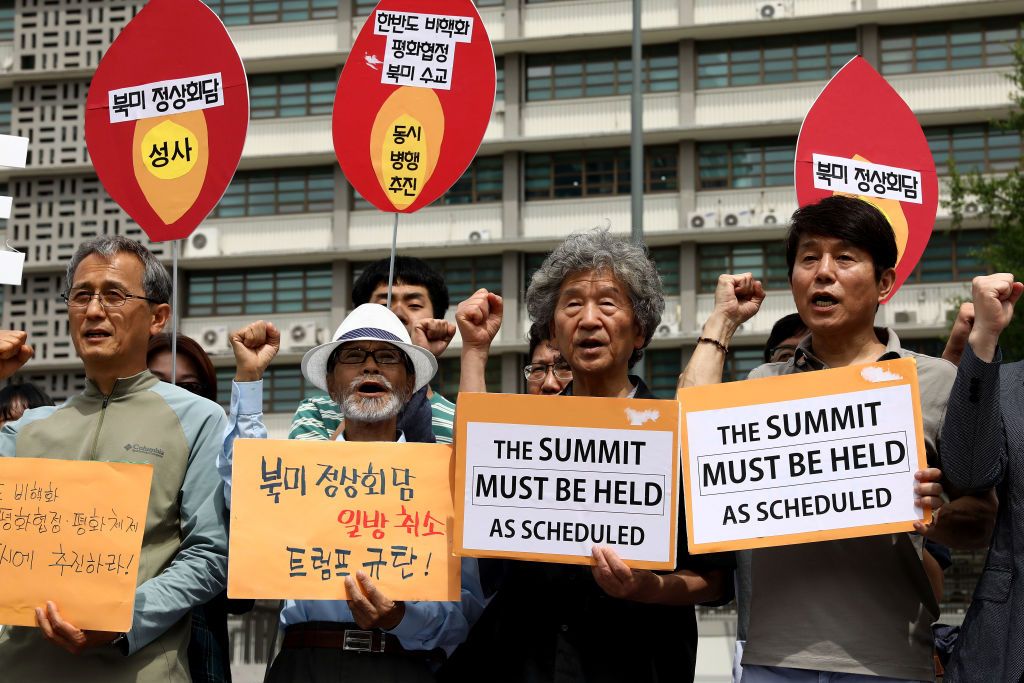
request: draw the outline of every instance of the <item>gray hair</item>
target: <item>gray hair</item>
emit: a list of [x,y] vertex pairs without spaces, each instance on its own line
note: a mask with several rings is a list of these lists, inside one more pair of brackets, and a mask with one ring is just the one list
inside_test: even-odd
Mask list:
[[[643,347],[647,346],[659,324],[665,307],[664,292],[659,274],[645,247],[611,233],[606,229],[595,229],[588,232],[572,234],[548,256],[532,278],[527,291],[527,308],[532,321],[550,330],[562,284],[571,275],[589,271],[609,273],[627,287],[635,321],[644,337]],[[634,350],[629,360],[630,369],[643,357],[643,348]]]
[[99,254],[109,260],[118,253],[129,253],[137,256],[144,266],[143,285],[143,295],[154,303],[170,303],[172,292],[171,279],[167,271],[150,250],[136,240],[118,235],[103,235],[81,243],[66,268],[64,290],[69,291],[73,285],[74,275],[81,262],[91,254]]

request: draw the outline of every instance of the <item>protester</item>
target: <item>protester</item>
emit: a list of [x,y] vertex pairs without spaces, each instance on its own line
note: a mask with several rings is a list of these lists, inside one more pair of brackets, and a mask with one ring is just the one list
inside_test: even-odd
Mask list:
[[[817,681],[826,676],[843,674],[842,681],[931,681],[934,677],[931,625],[938,615],[938,606],[922,562],[922,537],[916,534],[885,534],[877,536],[752,550],[752,580],[749,624],[742,662],[744,683],[767,681]],[[876,309],[895,284],[896,242],[891,228],[882,214],[862,200],[836,196],[797,210],[785,240],[791,290],[798,312],[810,331],[787,362],[762,365],[750,373],[752,379],[911,356],[917,361],[926,449],[930,463],[935,463],[942,420],[954,370],[950,363],[902,349],[893,330],[873,327]],[[715,307],[680,382],[684,387],[720,381],[725,355],[735,329],[755,314],[764,298],[763,287],[749,275],[721,275],[715,294]],[[992,506],[981,498],[963,497],[943,506],[939,469],[931,468],[916,473],[917,504],[935,509],[931,526],[917,525],[918,531],[944,544],[963,547],[982,545],[991,522]]]
[[[604,682],[692,681],[694,674],[697,638],[693,605],[731,598],[731,555],[688,556],[685,524],[678,524],[677,571],[662,573],[631,569],[608,547],[593,548],[593,567],[532,562],[509,562],[499,589],[467,643],[457,652],[445,674],[449,680]],[[527,293],[527,305],[533,322],[548,330],[563,359],[572,367],[573,379],[561,393],[568,396],[655,398],[642,379],[627,372],[641,357],[659,323],[665,305],[661,281],[644,248],[603,230],[569,236],[545,261],[533,277]],[[489,347],[500,326],[503,304],[501,298],[482,289],[460,305],[456,316],[463,343],[462,390],[481,390]]]
[[[391,309],[406,328],[413,343],[429,350],[436,357],[440,357],[455,334],[455,326],[443,319],[449,305],[449,294],[443,278],[419,258],[395,256]],[[427,385],[411,398],[399,418],[399,425],[409,441],[452,443],[455,405]],[[333,433],[342,418],[338,405],[327,396],[313,396],[303,400],[296,411],[289,436],[296,439],[320,439]],[[390,259],[386,258],[369,264],[354,283],[352,293],[353,308],[368,303],[386,304]]]
[[0,427],[9,422],[14,422],[21,418],[25,411],[34,408],[54,405],[54,401],[43,391],[30,382],[25,382],[18,384],[10,384],[0,389]]
[[539,324],[532,324],[529,333],[529,364],[524,367],[524,374],[526,381],[526,393],[533,395],[551,395],[560,393],[568,382],[572,381],[572,369],[561,357],[557,348],[553,344],[548,330]]
[[[231,652],[227,620],[229,614],[239,615],[249,612],[255,603],[251,600],[229,600],[225,590],[206,603],[192,609],[191,633],[188,648],[189,668],[193,683],[231,683]],[[178,333],[176,343],[176,362],[172,377],[172,346],[170,333],[160,333],[150,338],[147,354],[147,365],[150,371],[162,381],[174,384],[190,392],[215,402],[217,398],[217,381],[215,369],[208,355],[196,341]]]
[[1024,680],[1024,594],[1019,577],[1024,576],[1024,519],[1018,507],[1024,487],[1024,376],[1024,362],[1004,364],[997,340],[1012,320],[1013,310],[1024,289],[1008,272],[974,278],[972,322],[951,395],[942,434],[941,461],[950,483],[965,491],[981,491],[995,486],[1000,501],[995,529],[985,566],[968,609],[945,681],[959,683]]
[[[349,601],[287,600],[280,616],[285,633],[283,648],[270,669],[268,681],[414,682],[434,680],[434,671],[465,637],[484,606],[476,560],[465,557],[462,561],[462,602],[395,602],[386,597],[363,571],[345,579]],[[307,381],[325,391],[342,410],[344,419],[325,440],[352,441],[408,441],[398,425],[398,413],[411,396],[426,386],[436,371],[437,361],[427,349],[412,343],[405,327],[394,313],[377,304],[363,304],[346,317],[334,335],[334,341],[314,347],[303,357],[302,370]],[[262,376],[279,349],[280,335],[274,324],[258,321],[230,335],[236,361],[229,420],[220,467],[229,500],[234,439],[267,437],[262,420]],[[349,646],[349,640],[372,642],[374,647],[355,649]]]
[[764,355],[765,363],[785,362],[794,356],[798,343],[810,332],[801,319],[799,313],[793,313],[779,319],[774,325],[770,333],[764,349]]
[[[87,388],[59,407],[36,408],[0,430],[0,456],[98,460],[124,459],[152,465],[152,484],[140,558],[132,625],[127,634],[82,630],[61,617],[60,606],[51,601],[35,610],[39,628],[13,627],[0,635],[0,672],[6,681],[188,682],[186,653],[190,610],[224,590],[227,561],[225,505],[215,465],[226,423],[223,410],[212,402],[158,380],[145,368],[149,336],[160,332],[170,315],[171,284],[166,269],[139,242],[119,236],[104,236],[82,243],[67,266],[64,297],[67,302],[71,337],[85,370]],[[24,332],[2,332],[0,342],[0,379],[7,378],[32,355]]]

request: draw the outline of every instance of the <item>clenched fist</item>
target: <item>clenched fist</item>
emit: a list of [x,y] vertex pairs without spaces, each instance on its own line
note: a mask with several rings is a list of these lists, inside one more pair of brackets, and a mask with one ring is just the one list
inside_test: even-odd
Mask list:
[[440,357],[445,351],[455,334],[456,328],[454,324],[442,319],[421,319],[414,323],[411,338],[412,343],[428,350],[436,357]]
[[974,324],[969,336],[969,341],[974,351],[982,361],[992,361],[999,336],[1012,320],[1014,306],[1024,291],[1024,284],[1014,280],[1014,275],[1007,273],[998,273],[992,275],[976,277],[972,283],[974,311]]
[[236,361],[236,370],[235,381],[246,382],[261,380],[264,373],[280,349],[280,332],[273,323],[258,320],[232,333],[229,338]]
[[34,354],[32,347],[26,343],[28,334],[24,331],[0,330],[0,380],[6,379],[11,376],[25,364]]
[[500,329],[503,313],[503,301],[501,297],[484,289],[480,289],[457,306],[456,319],[464,348],[475,349],[487,351]]

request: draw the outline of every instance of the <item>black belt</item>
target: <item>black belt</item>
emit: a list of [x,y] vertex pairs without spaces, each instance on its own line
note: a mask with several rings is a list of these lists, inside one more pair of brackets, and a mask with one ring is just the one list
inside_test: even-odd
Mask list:
[[361,653],[397,655],[424,659],[441,664],[447,656],[441,648],[430,650],[410,650],[403,647],[398,638],[391,634],[377,629],[366,630],[353,623],[347,623],[315,621],[295,624],[286,628],[282,647],[286,649],[303,648],[316,648],[339,649],[344,651]]

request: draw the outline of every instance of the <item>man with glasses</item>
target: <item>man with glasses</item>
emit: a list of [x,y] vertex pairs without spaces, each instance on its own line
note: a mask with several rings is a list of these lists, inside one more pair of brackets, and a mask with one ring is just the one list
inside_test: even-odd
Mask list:
[[[60,605],[50,602],[35,609],[39,628],[14,627],[0,635],[0,670],[5,681],[188,681],[189,612],[224,590],[227,564],[226,517],[223,495],[215,466],[225,426],[223,410],[211,401],[157,379],[146,368],[149,337],[161,331],[170,316],[171,283],[166,270],[141,243],[119,236],[104,236],[82,243],[67,266],[64,297],[68,307],[70,335],[86,374],[87,388],[60,406],[33,409],[0,431],[0,456],[151,463],[153,476],[141,553],[132,627],[125,633],[82,630],[61,616]],[[33,355],[24,332],[0,332],[0,381],[10,376]]]
[[558,395],[572,379],[572,369],[565,360],[561,358],[558,348],[553,345],[546,329],[534,323],[530,328],[529,337],[529,353],[530,363],[524,367],[524,375],[527,383],[526,388],[526,393],[532,395]]
[[[345,579],[349,600],[286,600],[282,610],[283,648],[270,669],[267,681],[334,681],[378,683],[434,681],[434,672],[464,639],[484,607],[476,559],[462,558],[462,602],[395,602],[382,593],[363,571]],[[412,396],[426,386],[437,370],[437,361],[429,350],[412,343],[408,331],[397,316],[382,305],[369,303],[357,307],[340,325],[332,341],[309,350],[302,360],[302,371],[307,381],[326,392],[344,416],[332,433],[319,440],[406,442],[397,417]],[[228,429],[219,466],[229,502],[235,438],[268,438],[262,418],[262,376],[279,349],[280,333],[272,323],[257,321],[230,335],[236,362]],[[356,645],[371,642],[373,647]]]

